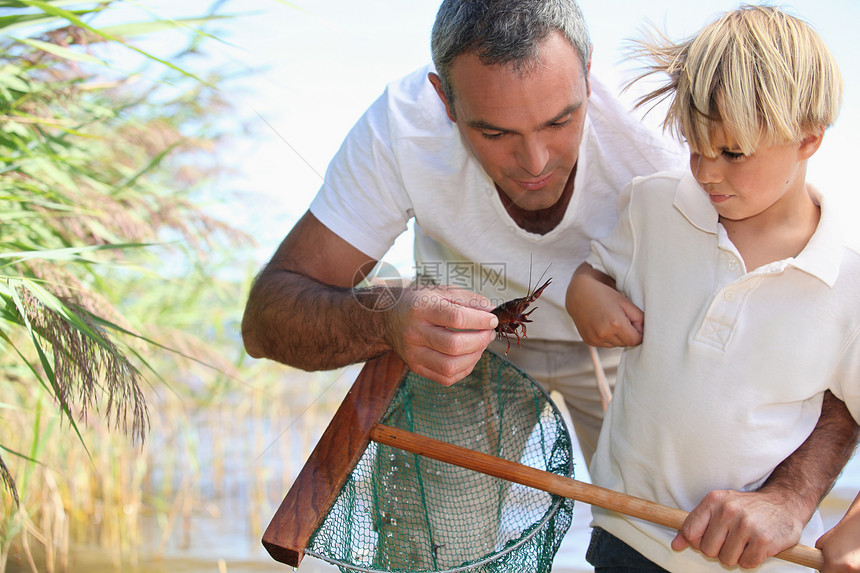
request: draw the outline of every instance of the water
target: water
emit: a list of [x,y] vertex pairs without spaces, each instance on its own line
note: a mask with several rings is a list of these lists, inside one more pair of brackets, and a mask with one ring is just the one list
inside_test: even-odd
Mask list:
[[[72,552],[67,570],[72,572],[107,573],[120,570],[141,573],[177,573],[290,571],[288,567],[272,560],[260,544],[261,531],[268,523],[284,490],[283,472],[295,474],[303,460],[295,460],[296,467],[289,467],[281,460],[266,464],[260,460],[279,456],[260,456],[259,447],[248,438],[252,432],[230,432],[237,443],[208,451],[202,446],[200,484],[195,486],[196,496],[190,510],[170,524],[163,519],[149,518],[144,520],[144,546],[139,553],[136,565],[126,561],[118,568],[119,550],[93,547],[76,547]],[[583,558],[590,538],[590,505],[576,502],[573,523],[554,562],[553,573],[576,573],[592,570]],[[821,507],[826,528],[833,527],[860,489],[860,459],[853,458]],[[229,457],[225,465],[227,477],[221,488],[213,488],[211,473],[207,466],[216,456]],[[308,555],[298,569],[299,573],[338,573],[338,568]],[[8,570],[15,573],[31,570],[22,556],[11,554]],[[305,449],[297,444],[294,436],[280,436],[287,444],[286,449],[295,457]],[[278,439],[280,427],[269,420],[262,423],[272,440]],[[253,498],[259,494],[259,483],[264,483],[269,504],[258,504]],[[352,377],[347,379],[331,390],[334,394],[344,393]],[[217,424],[217,419],[202,413],[200,419],[202,423]],[[576,476],[581,481],[589,481],[587,474],[581,467]],[[309,437],[313,444],[324,428],[320,428]],[[200,428],[201,435],[210,435],[214,428]],[[321,415],[315,425],[324,425],[328,419]],[[575,460],[583,460],[575,443]],[[170,533],[163,537],[166,528]]]
[[[198,573],[209,572],[228,573],[256,573],[266,571],[291,571],[288,567],[272,560],[260,545],[258,539],[251,538],[247,527],[241,524],[247,520],[240,507],[229,507],[219,515],[208,516],[202,515],[194,517],[192,545],[185,549],[173,548],[160,560],[141,559],[141,565],[133,570],[140,573],[173,573],[177,572]],[[592,570],[583,558],[590,538],[590,505],[576,502],[573,524],[554,562],[553,573],[578,573]],[[822,512],[826,527],[830,527],[837,522],[856,494],[860,485],[860,460],[852,459],[839,481],[822,505]],[[76,551],[74,570],[95,573],[106,573],[116,571],[103,550],[91,549]],[[338,568],[308,555],[298,569],[298,573],[339,573]],[[588,481],[587,476],[577,476],[583,481]]]

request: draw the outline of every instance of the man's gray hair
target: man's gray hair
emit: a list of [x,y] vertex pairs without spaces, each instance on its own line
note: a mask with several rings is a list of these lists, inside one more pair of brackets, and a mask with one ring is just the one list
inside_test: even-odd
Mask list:
[[587,28],[581,11],[575,0],[444,0],[439,8],[432,31],[431,46],[433,60],[448,102],[453,104],[454,96],[450,81],[450,69],[456,57],[466,53],[475,53],[485,65],[510,64],[525,74],[539,59],[539,43],[555,31],[560,31],[575,49],[582,60],[583,72],[587,73],[591,44]]

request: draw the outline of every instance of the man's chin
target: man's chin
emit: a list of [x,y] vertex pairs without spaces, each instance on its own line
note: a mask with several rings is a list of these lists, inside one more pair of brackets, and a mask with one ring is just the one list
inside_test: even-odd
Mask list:
[[522,194],[513,201],[517,209],[524,211],[535,212],[550,209],[559,201],[562,193],[535,192],[531,194]]

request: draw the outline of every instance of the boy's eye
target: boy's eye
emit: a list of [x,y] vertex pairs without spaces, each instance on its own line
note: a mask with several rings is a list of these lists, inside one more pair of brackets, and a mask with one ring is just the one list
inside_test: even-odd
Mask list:
[[741,152],[737,152],[723,149],[720,153],[727,159],[733,161],[739,160],[745,157],[745,154]]

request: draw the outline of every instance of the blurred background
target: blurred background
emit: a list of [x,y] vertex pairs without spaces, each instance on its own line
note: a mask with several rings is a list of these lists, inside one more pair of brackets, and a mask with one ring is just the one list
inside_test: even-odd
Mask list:
[[[389,82],[429,62],[429,35],[439,0],[343,0],[125,1],[101,2],[0,2],[2,131],[4,208],[0,213],[4,267],[0,332],[4,349],[0,382],[0,451],[7,480],[14,480],[20,505],[6,489],[0,525],[0,571],[278,571],[284,567],[267,556],[258,541],[270,518],[359,369],[310,374],[244,356],[238,327],[250,280],[305,210],[322,182],[322,174],[349,128]],[[851,165],[860,155],[860,71],[852,39],[860,5],[852,0],[800,0],[779,5],[815,25],[840,62],[846,85],[842,114],[811,163],[808,177],[854,218],[860,205]],[[690,35],[734,2],[581,0],[594,45],[592,73],[619,90],[634,68],[623,60],[625,42],[651,23],[675,38]],[[583,557],[588,539],[589,507],[578,503],[573,526],[556,561],[555,572],[588,570]],[[860,487],[860,470],[853,460],[822,507],[827,523],[834,524]],[[385,258],[405,276],[412,276],[410,234],[405,234]],[[334,571],[331,566],[306,558],[299,571]],[[657,127],[659,112],[642,118]]]

